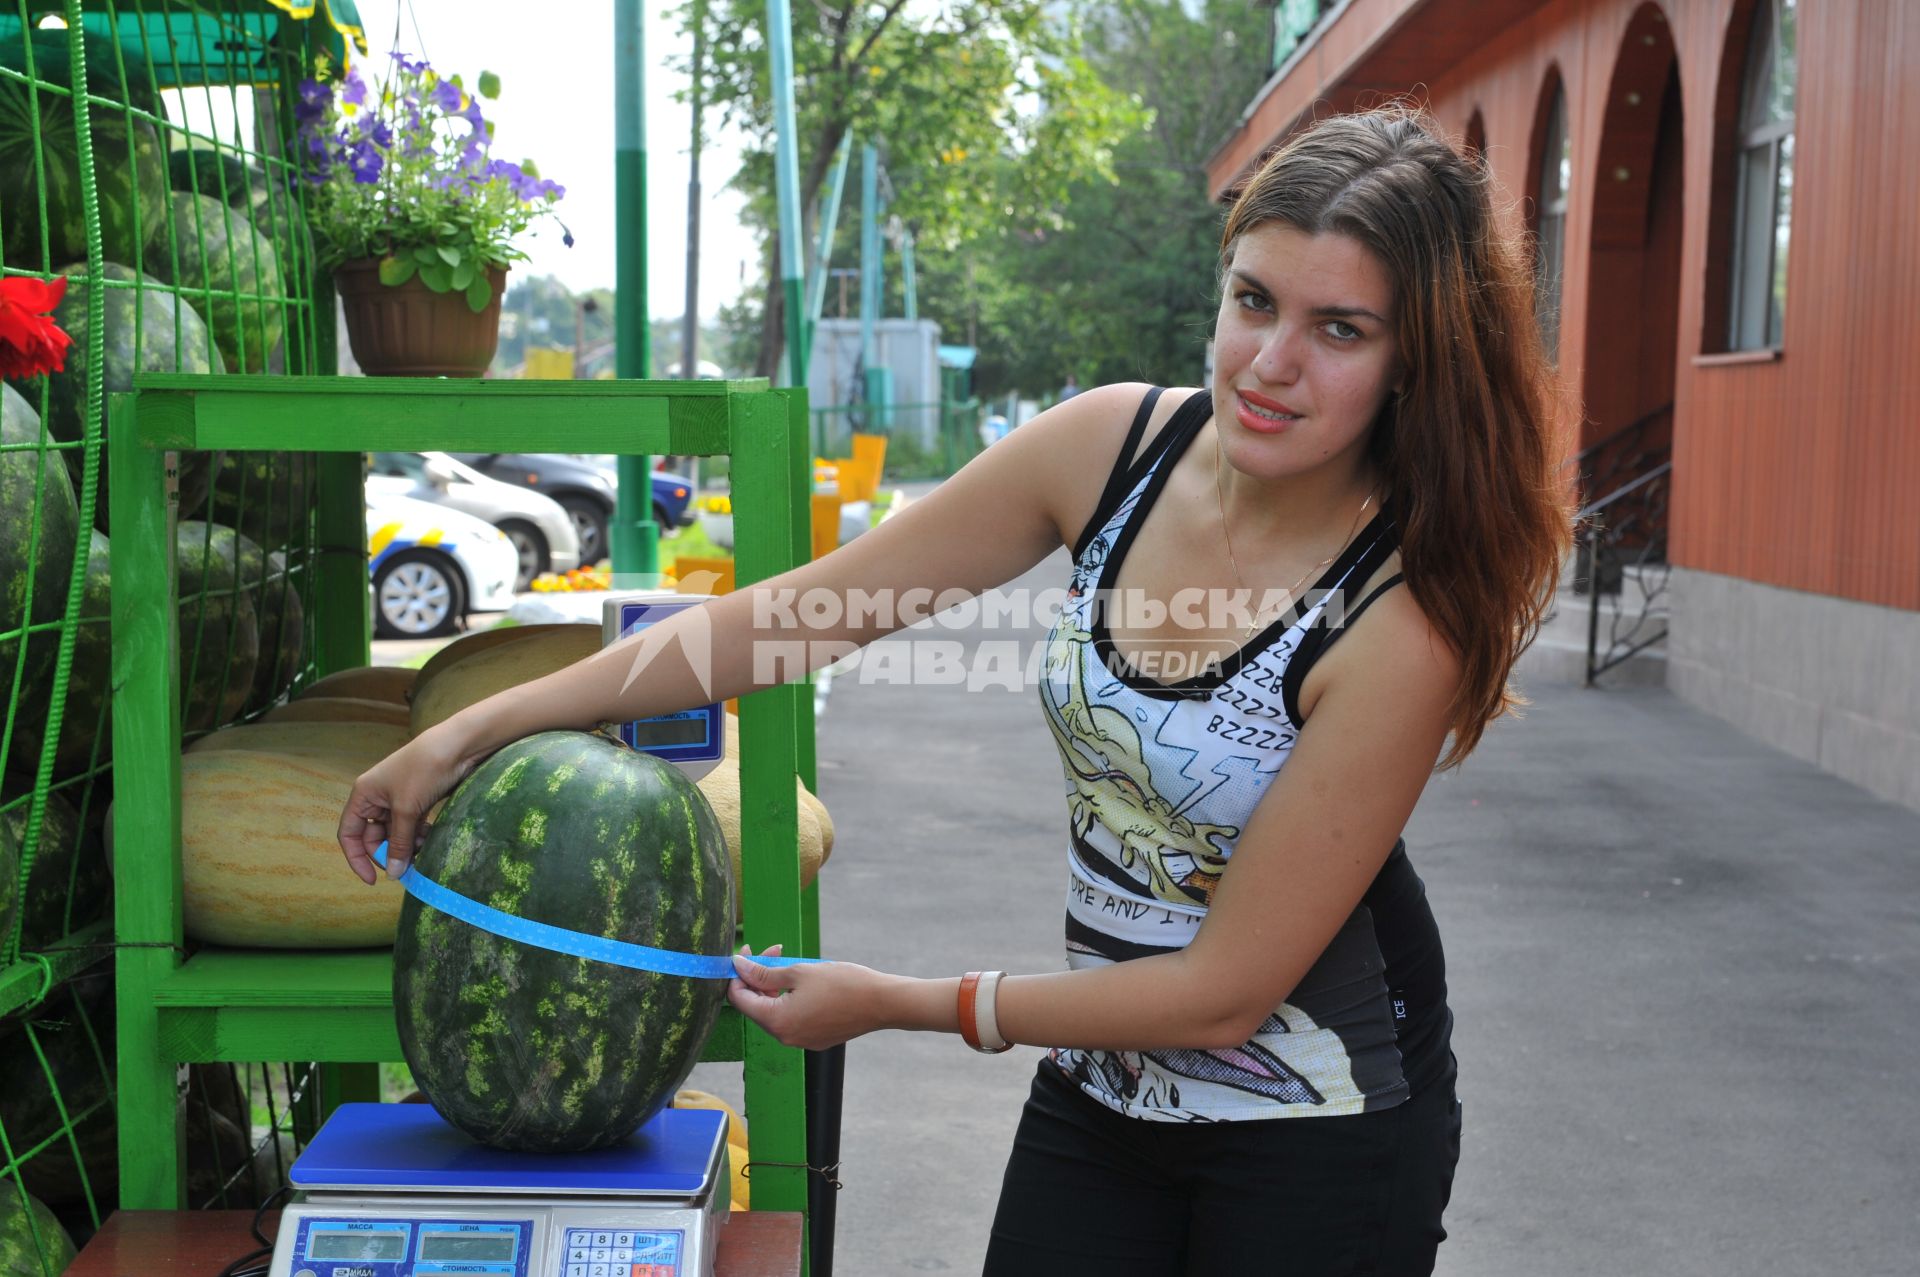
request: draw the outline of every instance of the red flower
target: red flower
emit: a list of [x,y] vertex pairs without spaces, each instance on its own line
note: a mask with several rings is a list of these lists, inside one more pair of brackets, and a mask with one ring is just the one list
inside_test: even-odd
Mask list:
[[63,370],[71,338],[50,317],[62,299],[68,282],[64,276],[48,281],[30,277],[0,277],[0,378],[17,379]]

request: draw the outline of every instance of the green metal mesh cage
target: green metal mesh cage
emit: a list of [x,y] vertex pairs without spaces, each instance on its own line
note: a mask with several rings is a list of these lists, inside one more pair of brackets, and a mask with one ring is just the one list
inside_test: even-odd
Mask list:
[[[73,339],[64,370],[0,387],[0,1032],[0,1271],[54,1273],[114,1205],[117,1179],[110,866],[112,788],[106,401],[141,372],[330,372],[333,361],[332,296],[316,286],[298,155],[289,145],[293,86],[321,56],[342,60],[361,51],[357,16],[346,0],[66,0],[0,0],[0,274],[66,281],[55,320]],[[313,468],[307,453],[180,454],[177,547],[182,728],[188,738],[262,712],[312,669],[313,625],[300,600],[313,563]],[[307,1069],[205,1064],[180,1071],[192,1205],[251,1205],[275,1177],[309,1083]]]

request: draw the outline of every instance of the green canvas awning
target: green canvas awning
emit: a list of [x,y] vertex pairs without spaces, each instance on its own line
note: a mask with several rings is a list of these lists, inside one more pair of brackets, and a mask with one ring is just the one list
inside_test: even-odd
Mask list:
[[[316,48],[341,63],[367,54],[368,48],[354,0],[130,0],[124,3],[89,4],[82,25],[89,34],[116,40],[126,55],[147,62],[155,88],[168,89],[207,86],[263,86],[276,82],[281,50],[294,48],[310,35]],[[28,10],[36,27],[59,16],[62,6],[49,0],[29,0]],[[18,35],[22,24],[17,12],[0,12],[0,39]],[[311,32],[296,29],[307,22],[316,25]]]

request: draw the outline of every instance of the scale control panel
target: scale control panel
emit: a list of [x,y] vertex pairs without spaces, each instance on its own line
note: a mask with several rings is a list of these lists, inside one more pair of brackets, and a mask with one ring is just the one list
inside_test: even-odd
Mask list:
[[568,1228],[566,1236],[565,1266],[559,1277],[680,1277],[684,1235],[680,1230],[614,1231]]

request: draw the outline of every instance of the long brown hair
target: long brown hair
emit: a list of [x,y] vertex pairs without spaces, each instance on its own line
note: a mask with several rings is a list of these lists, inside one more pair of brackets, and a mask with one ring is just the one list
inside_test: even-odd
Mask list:
[[1335,232],[1371,249],[1393,279],[1397,348],[1409,379],[1375,422],[1367,450],[1392,494],[1406,584],[1431,622],[1461,655],[1464,677],[1452,710],[1452,747],[1439,763],[1443,771],[1465,761],[1490,722],[1525,702],[1507,683],[1514,662],[1535,636],[1550,604],[1571,539],[1573,494],[1560,469],[1563,445],[1558,378],[1542,347],[1534,316],[1531,253],[1525,240],[1506,231],[1494,216],[1491,176],[1480,158],[1462,159],[1425,110],[1399,103],[1328,118],[1299,133],[1263,164],[1231,204],[1220,245],[1223,274],[1239,236],[1276,221],[1310,235]]

